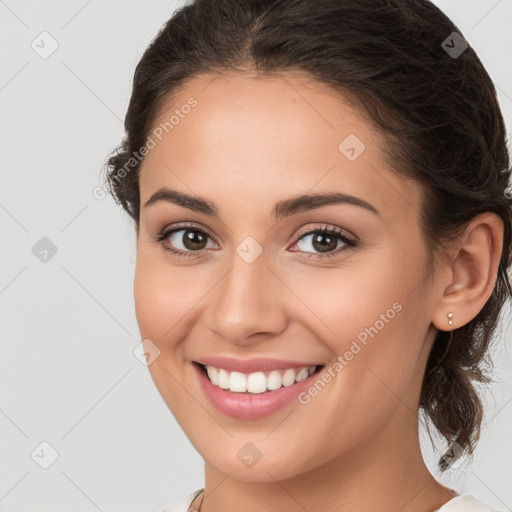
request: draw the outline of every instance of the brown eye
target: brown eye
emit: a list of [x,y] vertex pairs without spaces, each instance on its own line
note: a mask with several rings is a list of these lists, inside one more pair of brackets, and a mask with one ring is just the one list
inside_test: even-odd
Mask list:
[[208,248],[208,242],[210,239],[215,247],[215,244],[210,234],[203,230],[193,225],[180,225],[173,228],[167,228],[162,230],[158,235],[154,237],[155,241],[162,245],[163,249],[175,256],[182,257],[191,257],[200,256],[204,250]]
[[187,249],[194,250],[199,250],[204,249],[207,240],[207,236],[202,233],[198,231],[190,230],[181,230],[185,232],[184,233],[181,238],[182,243]]
[[196,228],[188,228],[184,229],[177,229],[170,232],[165,237],[169,242],[170,245],[179,251],[200,251],[206,248],[209,237],[208,234]]
[[[351,247],[355,246],[356,242],[335,229],[329,229],[325,228],[311,231],[301,236],[294,245],[297,245],[301,251],[310,254],[308,257],[312,257],[333,256],[345,250],[346,246]],[[339,241],[340,242],[341,250],[335,251],[338,247]],[[307,250],[312,248],[313,252]]]
[[315,234],[312,239],[312,245],[317,251],[322,252],[328,252],[336,249],[338,244],[338,239],[330,235],[322,234]]

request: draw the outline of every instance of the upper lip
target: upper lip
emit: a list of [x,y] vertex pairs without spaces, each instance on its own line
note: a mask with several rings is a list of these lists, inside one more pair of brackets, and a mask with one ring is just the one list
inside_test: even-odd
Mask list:
[[323,365],[323,363],[305,362],[267,358],[235,359],[237,358],[219,356],[212,356],[208,357],[203,357],[194,361],[206,366],[211,366],[224,369],[228,371],[236,371],[242,373],[264,372],[281,369],[310,367],[313,366]]

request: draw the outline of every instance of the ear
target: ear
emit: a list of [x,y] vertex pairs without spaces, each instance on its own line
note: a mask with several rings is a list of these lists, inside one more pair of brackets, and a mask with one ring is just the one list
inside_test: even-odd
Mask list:
[[[472,320],[481,310],[492,293],[496,282],[503,244],[503,233],[504,227],[502,219],[496,214],[492,212],[486,212],[474,218],[467,226],[463,233],[455,242],[455,247],[445,272],[441,273],[443,277],[439,281],[441,288],[441,295],[434,311],[432,321],[439,330],[448,331],[461,327]],[[449,324],[449,313],[453,314],[452,320],[453,324]]]

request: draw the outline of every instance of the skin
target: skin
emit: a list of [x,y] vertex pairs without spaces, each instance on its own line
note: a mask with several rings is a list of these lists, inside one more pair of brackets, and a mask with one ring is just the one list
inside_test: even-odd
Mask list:
[[[265,77],[235,72],[194,77],[161,109],[153,126],[166,120],[192,96],[199,102],[145,157],[140,174],[141,214],[137,234],[137,255],[134,288],[137,320],[143,340],[149,338],[161,352],[148,368],[161,396],[196,449],[205,460],[205,489],[201,512],[262,511],[434,511],[455,495],[436,481],[425,466],[418,441],[418,404],[424,369],[437,329],[450,330],[446,313],[453,312],[454,329],[468,322],[479,312],[494,289],[503,233],[501,220],[491,212],[473,219],[431,276],[426,273],[427,253],[419,222],[421,187],[392,172],[384,157],[381,135],[327,85],[290,73]],[[366,327],[373,325],[396,302],[403,307],[306,406],[294,401],[275,413],[255,420],[227,417],[214,408],[203,393],[190,362],[204,355],[224,355],[242,358],[269,357],[325,363],[328,369]],[[274,220],[270,214],[275,203],[300,194],[337,191],[352,194],[375,206],[380,215],[350,204],[330,205]],[[163,186],[207,199],[218,208],[219,219],[162,200],[144,208],[144,203]],[[308,235],[299,242],[300,235],[325,226],[338,228],[359,241],[354,249],[340,241],[329,250],[337,256],[326,258]],[[160,231],[183,221],[212,234],[201,250],[183,243],[184,230],[161,242],[154,241]],[[337,147],[350,134],[355,134],[367,147],[355,161],[349,161]],[[235,250],[250,235],[264,250],[254,262],[248,264]],[[249,441],[263,454],[251,469],[242,464],[236,453]],[[164,251],[164,245],[195,253],[188,259]]]

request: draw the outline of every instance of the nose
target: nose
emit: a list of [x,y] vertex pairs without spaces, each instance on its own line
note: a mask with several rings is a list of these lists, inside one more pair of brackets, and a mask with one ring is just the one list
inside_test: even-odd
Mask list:
[[250,264],[236,254],[232,260],[232,266],[215,288],[215,293],[211,294],[209,307],[204,312],[206,326],[224,340],[233,344],[242,345],[254,343],[255,338],[271,338],[280,334],[286,328],[287,322],[286,308],[287,288],[277,276],[277,272],[268,266],[268,260],[262,255]]

